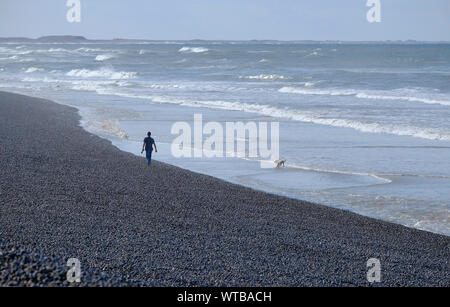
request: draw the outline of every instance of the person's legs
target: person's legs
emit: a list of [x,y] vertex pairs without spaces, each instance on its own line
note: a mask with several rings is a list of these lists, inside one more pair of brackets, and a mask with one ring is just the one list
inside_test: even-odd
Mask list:
[[147,151],[146,153],[147,163],[148,161],[148,166],[149,166],[151,165],[152,151]]

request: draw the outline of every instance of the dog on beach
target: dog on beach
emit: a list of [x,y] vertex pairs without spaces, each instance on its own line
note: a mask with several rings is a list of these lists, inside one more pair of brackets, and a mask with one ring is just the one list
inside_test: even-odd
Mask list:
[[276,164],[276,168],[285,167],[285,164],[286,160],[277,160],[273,162]]

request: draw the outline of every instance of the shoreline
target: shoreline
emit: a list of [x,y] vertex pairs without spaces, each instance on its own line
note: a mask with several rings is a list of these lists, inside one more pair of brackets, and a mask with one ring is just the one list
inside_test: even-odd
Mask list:
[[448,268],[450,237],[423,231],[366,217],[342,210],[262,192],[156,161],[150,171],[145,168],[144,159],[118,149],[109,141],[86,132],[79,124],[80,117],[75,108],[57,104],[47,100],[0,92],[2,161],[5,174],[0,182],[2,207],[0,217],[2,238],[33,249],[38,247],[43,253],[68,258],[77,254],[86,267],[97,268],[116,276],[130,277],[129,285],[137,285],[136,280],[155,285],[257,286],[368,286],[366,275],[366,260],[379,257],[384,268],[381,286],[410,285],[448,286],[450,279]]
[[[345,201],[325,200],[309,199],[290,189],[274,186],[253,180],[251,175],[247,180],[243,179],[246,175],[231,176],[221,176],[221,173],[215,173],[210,171],[214,166],[210,167],[208,171],[200,169],[181,163],[176,163],[176,160],[166,159],[159,160],[162,155],[159,154],[158,161],[186,170],[202,175],[210,176],[223,181],[270,194],[290,198],[301,201],[319,204],[329,207],[335,208],[350,212],[367,217],[400,225],[410,228],[420,230],[450,237],[450,233],[439,224],[438,228],[417,226],[423,222],[419,221],[401,220],[381,214],[373,214],[360,208],[349,206]],[[128,140],[128,134],[118,126],[115,126],[119,132],[127,135],[126,140],[115,134],[110,134],[97,128],[90,127],[88,116],[83,113],[83,108],[66,100],[63,102],[57,102],[46,96],[36,96],[25,93],[17,92],[13,92],[8,90],[8,92],[40,99],[49,100],[61,105],[75,108],[80,118],[79,124],[87,133],[92,134],[108,141],[115,147],[124,152],[131,153],[135,156],[140,157],[144,156],[137,151],[141,146],[141,142]],[[367,172],[341,171],[330,169],[320,169],[287,164],[288,168],[298,170],[305,172],[313,172],[323,174],[335,174],[376,178],[379,182],[364,187],[371,187],[393,182],[395,175],[390,174],[386,175]],[[170,148],[166,148],[166,152],[170,152]],[[159,142],[159,146],[164,146]],[[258,162],[252,161],[253,164]]]

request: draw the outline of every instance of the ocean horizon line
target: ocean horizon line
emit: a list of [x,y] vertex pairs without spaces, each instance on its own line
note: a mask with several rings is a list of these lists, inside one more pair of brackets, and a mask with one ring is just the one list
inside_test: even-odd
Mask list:
[[144,42],[166,42],[211,43],[217,42],[226,43],[231,43],[235,42],[242,43],[278,43],[317,44],[382,44],[450,44],[450,41],[430,41],[409,39],[401,40],[320,40],[306,39],[290,40],[268,39],[201,39],[197,38],[189,39],[151,39],[129,38],[114,38],[110,39],[106,38],[87,38],[81,35],[46,35],[34,38],[28,37],[16,37],[0,36],[0,43],[11,42],[40,42],[38,43],[47,42],[51,43],[57,42],[65,43],[72,42],[76,43],[89,42],[109,43],[120,42],[129,42],[133,43]]

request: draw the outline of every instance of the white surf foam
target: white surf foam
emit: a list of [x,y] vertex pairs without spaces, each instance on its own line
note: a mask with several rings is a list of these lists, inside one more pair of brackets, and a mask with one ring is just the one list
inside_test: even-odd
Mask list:
[[183,47],[179,49],[179,52],[186,53],[204,53],[209,51],[209,49],[202,47]]
[[310,81],[312,82],[304,82],[303,85],[308,88],[314,87],[318,85],[320,82],[321,81],[314,82]]
[[129,82],[116,80],[117,81],[96,81],[92,80],[86,81],[82,80],[79,80],[75,81],[69,81],[71,88],[71,89],[75,90],[84,91],[93,91],[97,92],[109,87],[127,87],[131,85]]
[[385,124],[374,122],[363,122],[354,120],[344,119],[325,118],[309,113],[293,109],[285,108],[284,109],[266,105],[252,104],[236,102],[218,101],[199,101],[180,99],[175,99],[164,97],[158,97],[134,95],[134,98],[139,98],[150,99],[154,102],[161,103],[170,103],[193,107],[201,107],[226,110],[248,112],[278,118],[311,123],[336,127],[349,128],[368,133],[384,133],[402,136],[408,136],[426,139],[450,141],[450,131],[442,131],[438,129],[409,126],[390,124]]
[[318,52],[320,49],[321,48],[317,49],[318,50],[312,52],[305,56],[306,57],[313,57],[322,56],[322,54]]
[[115,120],[102,120],[98,121],[83,121],[82,124],[89,131],[93,131],[99,133],[104,134],[124,140],[128,139],[128,134],[124,131],[120,129],[117,121]]
[[386,124],[374,122],[365,122],[346,119],[324,118],[313,113],[287,108],[279,108],[269,105],[251,104],[238,102],[220,101],[203,101],[147,95],[141,95],[103,90],[98,92],[99,94],[114,95],[125,97],[150,100],[156,103],[175,104],[184,106],[206,108],[253,113],[271,117],[311,123],[344,128],[350,128],[361,132],[370,133],[383,133],[401,136],[408,136],[425,139],[446,141],[450,141],[450,131],[446,131],[432,128],[427,128],[394,124]]
[[330,173],[348,175],[367,176],[375,178],[379,180],[380,180],[380,184],[392,183],[392,180],[383,176],[383,175],[372,173],[365,172],[347,171],[341,170],[329,169],[310,167],[302,165],[295,163],[285,162],[285,166],[288,167],[304,170],[308,171],[312,171],[326,173]]
[[402,96],[380,95],[374,95],[363,93],[359,93],[355,95],[358,98],[365,99],[386,100],[400,100],[414,102],[419,102],[427,104],[437,104],[446,106],[450,106],[450,101],[432,99],[426,98],[416,97]]
[[51,48],[47,50],[47,52],[54,53],[71,53],[74,51],[62,48]]
[[7,54],[20,55],[27,55],[32,53],[34,51],[28,50],[20,50],[22,49],[16,50],[11,49],[9,50],[8,50]]
[[446,106],[450,106],[450,101],[446,100],[433,99],[424,97],[407,96],[399,95],[395,95],[370,93],[354,90],[310,90],[302,88],[294,87],[284,87],[279,90],[279,92],[284,93],[298,94],[307,95],[318,95],[341,96],[354,96],[361,99],[386,100],[397,100],[404,101],[417,102],[429,104],[437,104]]
[[96,56],[96,61],[105,61],[110,60],[115,58],[115,56],[111,54],[104,54]]
[[18,62],[35,62],[37,61],[33,58],[26,58],[22,59],[19,59]]
[[51,48],[47,49],[33,49],[35,50],[21,51],[26,53],[24,54],[33,53],[43,54],[54,53],[60,53],[58,54],[65,53],[73,53],[76,51],[63,48]]
[[291,79],[290,77],[274,74],[260,74],[262,75],[245,76],[241,76],[238,78],[242,79],[259,80],[276,80],[280,79],[282,80]]
[[144,85],[145,87],[153,89],[178,89],[183,88],[185,87],[177,84],[151,84],[149,85]]
[[0,61],[4,61],[21,62],[32,62],[36,60],[33,58],[21,58],[17,55],[13,55],[13,56],[4,57],[0,57]]
[[31,67],[27,69],[26,68],[25,73],[31,73],[44,71],[45,70],[41,68]]
[[95,52],[102,52],[106,51],[105,49],[93,48],[92,48],[83,47],[79,48],[73,51],[84,53]]
[[32,53],[32,51],[28,50],[23,50],[22,48],[16,49],[18,48],[12,49],[10,48],[0,47],[0,53],[4,53],[6,55],[26,55]]
[[137,77],[137,73],[135,72],[119,72],[109,69],[104,68],[99,70],[80,69],[76,69],[69,71],[66,75],[71,77],[88,78],[97,78],[120,79],[132,79]]
[[26,77],[27,78],[23,78],[22,81],[23,82],[47,82],[43,80],[45,79],[43,79]]
[[307,95],[322,95],[339,96],[343,96],[356,95],[357,93],[356,91],[352,90],[310,90],[302,88],[294,87],[284,87],[279,90],[279,92],[284,93],[298,94]]

